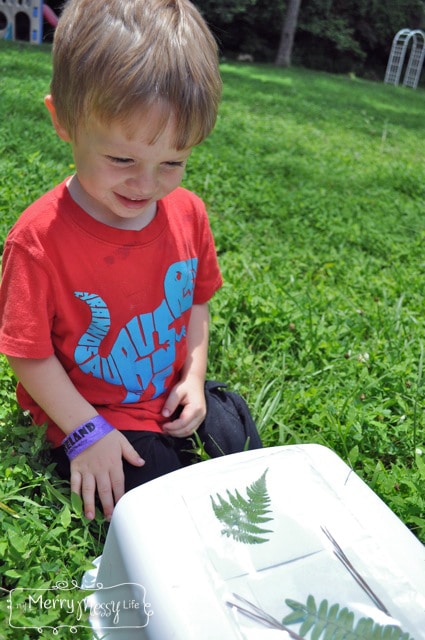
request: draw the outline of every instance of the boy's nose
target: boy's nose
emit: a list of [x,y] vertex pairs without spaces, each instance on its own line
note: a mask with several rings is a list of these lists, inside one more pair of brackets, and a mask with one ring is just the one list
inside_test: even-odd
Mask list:
[[156,183],[156,177],[154,172],[149,170],[139,170],[127,181],[128,185],[133,189],[138,192],[139,196],[147,195],[151,195],[155,191]]

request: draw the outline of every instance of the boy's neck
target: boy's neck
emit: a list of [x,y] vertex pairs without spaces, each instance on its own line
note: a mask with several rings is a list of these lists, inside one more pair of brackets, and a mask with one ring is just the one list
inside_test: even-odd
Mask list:
[[70,196],[88,215],[102,224],[122,230],[139,231],[148,226],[155,217],[157,209],[157,204],[155,203],[140,215],[135,218],[119,218],[116,216],[110,216],[100,212],[89,196],[81,185],[75,173],[66,183]]

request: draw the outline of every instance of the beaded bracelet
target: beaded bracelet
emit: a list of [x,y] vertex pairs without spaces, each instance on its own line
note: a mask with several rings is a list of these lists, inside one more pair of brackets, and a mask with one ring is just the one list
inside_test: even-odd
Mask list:
[[102,416],[97,415],[71,432],[61,443],[68,458],[71,461],[83,451],[109,433],[114,430],[114,427],[107,422]]

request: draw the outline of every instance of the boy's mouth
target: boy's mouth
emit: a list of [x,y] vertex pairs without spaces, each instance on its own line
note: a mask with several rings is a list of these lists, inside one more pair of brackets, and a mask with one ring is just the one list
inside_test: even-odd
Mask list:
[[137,209],[145,206],[152,200],[149,198],[130,198],[117,193],[115,195],[118,201],[126,207],[132,209]]

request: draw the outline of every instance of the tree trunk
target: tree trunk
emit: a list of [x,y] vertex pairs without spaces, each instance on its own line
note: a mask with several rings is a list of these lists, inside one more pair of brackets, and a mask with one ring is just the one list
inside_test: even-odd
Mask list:
[[299,12],[302,0],[288,0],[287,8],[282,27],[279,47],[275,63],[278,66],[287,68],[291,66],[291,61],[294,38],[297,26]]

